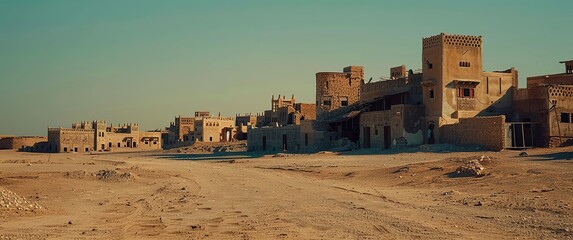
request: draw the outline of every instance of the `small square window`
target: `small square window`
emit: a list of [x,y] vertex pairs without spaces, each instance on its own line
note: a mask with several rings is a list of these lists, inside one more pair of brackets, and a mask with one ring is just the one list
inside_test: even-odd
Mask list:
[[331,101],[329,100],[324,100],[323,103],[323,105],[327,106],[331,106]]
[[564,123],[570,123],[571,118],[569,117],[571,116],[570,113],[561,113],[561,122]]

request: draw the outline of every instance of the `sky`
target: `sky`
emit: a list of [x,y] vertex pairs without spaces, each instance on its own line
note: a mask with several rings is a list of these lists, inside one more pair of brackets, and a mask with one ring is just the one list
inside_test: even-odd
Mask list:
[[315,72],[341,71],[344,66],[359,65],[365,66],[365,79],[389,76],[389,68],[405,64],[408,69],[421,69],[421,38],[444,33],[483,36],[483,71],[504,70],[514,66],[518,71],[520,87],[525,87],[525,77],[563,72],[564,68],[558,61],[573,59],[572,1],[487,0],[473,1],[450,0],[430,1],[411,0],[391,1],[344,1],[330,0],[248,1],[134,0],[62,1],[0,0],[0,134],[25,135],[47,135],[47,127],[70,127],[73,122],[100,120],[115,124],[138,122],[143,130],[165,128],[177,116],[191,116],[196,111],[209,111],[214,115],[234,116],[238,113],[259,113],[270,108],[272,95],[295,95],[297,102],[315,103]]

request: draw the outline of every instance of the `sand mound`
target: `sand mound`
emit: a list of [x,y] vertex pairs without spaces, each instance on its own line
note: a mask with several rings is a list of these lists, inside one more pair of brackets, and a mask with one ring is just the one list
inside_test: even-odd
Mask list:
[[25,198],[20,196],[15,193],[4,188],[0,187],[0,211],[13,211],[17,210],[26,211],[35,211],[43,208],[42,206],[34,202],[29,201]]

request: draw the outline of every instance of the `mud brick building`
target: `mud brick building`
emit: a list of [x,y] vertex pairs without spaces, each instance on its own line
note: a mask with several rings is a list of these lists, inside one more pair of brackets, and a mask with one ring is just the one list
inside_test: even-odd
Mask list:
[[[268,149],[290,151],[314,151],[335,148],[350,142],[346,147],[375,148],[388,148],[443,143],[482,145],[491,150],[544,146],[561,146],[573,144],[573,60],[560,62],[565,64],[565,73],[527,78],[527,89],[518,89],[518,72],[512,67],[499,71],[484,72],[482,54],[483,43],[482,37],[443,33],[422,39],[422,70],[407,70],[405,65],[390,68],[390,77],[382,80],[364,83],[364,68],[360,66],[345,67],[342,72],[316,72],[316,120],[301,121],[299,128],[281,128],[279,123],[274,127],[259,131],[254,128],[254,135],[248,137],[249,150]],[[294,131],[299,131],[299,137],[292,137]],[[283,119],[279,113],[275,123]],[[292,144],[293,139],[298,139],[299,144]]]
[[573,145],[573,60],[560,62],[565,65],[565,72],[556,74],[528,77],[527,80],[527,88],[517,90],[515,94],[515,109],[513,117],[514,123],[507,126],[508,137],[507,144],[508,147],[553,147]]
[[103,151],[131,151],[158,150],[162,149],[161,132],[146,132],[140,131],[138,123],[126,124],[115,127],[112,125],[108,126],[105,121],[94,121],[90,122],[84,122],[73,124],[71,128],[48,128],[47,152],[80,152]]

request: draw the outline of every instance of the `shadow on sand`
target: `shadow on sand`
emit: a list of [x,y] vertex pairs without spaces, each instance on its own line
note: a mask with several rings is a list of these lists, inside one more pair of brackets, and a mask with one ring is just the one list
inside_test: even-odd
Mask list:
[[178,160],[191,160],[195,161],[202,160],[229,160],[246,159],[259,158],[269,153],[263,152],[217,152],[215,153],[194,153],[182,154],[178,153],[168,154],[157,154],[153,156],[165,159]]
[[529,158],[535,158],[530,160],[532,161],[546,161],[565,160],[573,160],[573,152],[561,152],[557,153],[542,154],[536,155],[530,155]]
[[433,153],[441,153],[464,152],[476,152],[489,151],[479,146],[468,145],[462,146],[446,144],[436,144],[434,145],[425,145],[409,147],[393,148],[387,149],[375,148],[361,149],[350,151],[339,152],[340,155],[389,155],[405,153],[416,153],[420,152]]

